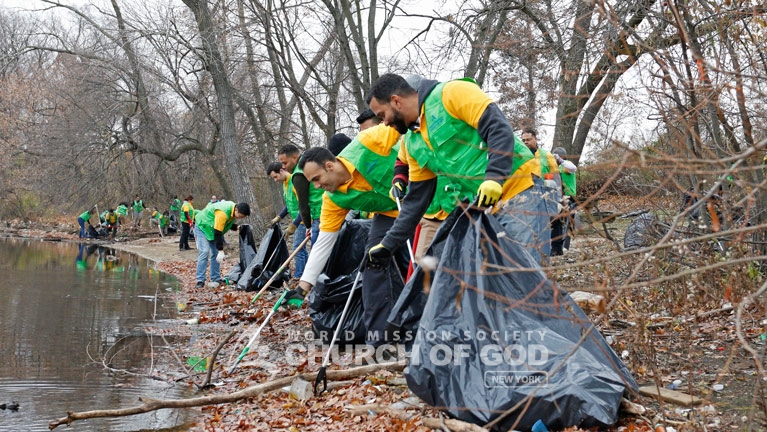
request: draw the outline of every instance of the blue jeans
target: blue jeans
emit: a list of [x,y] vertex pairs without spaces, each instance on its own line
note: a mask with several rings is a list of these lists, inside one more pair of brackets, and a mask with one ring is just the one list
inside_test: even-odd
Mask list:
[[210,280],[216,282],[221,281],[220,270],[220,265],[215,258],[217,251],[214,241],[206,239],[205,235],[196,224],[194,230],[195,241],[199,252],[197,261],[196,278],[196,282],[205,282],[208,263],[210,260]]
[[[308,252],[305,245],[295,257],[295,270],[294,277],[299,279],[302,275],[308,258]],[[305,238],[306,234],[306,228],[302,223],[297,228],[293,236],[293,251],[297,248]],[[311,234],[311,243],[313,244],[316,240],[319,230],[319,218],[312,221]]]
[[79,238],[83,238],[86,237],[85,226],[85,220],[80,217],[79,216],[77,220],[80,228],[79,234]]
[[542,180],[536,178],[534,185],[510,199],[496,215],[497,218],[506,231],[512,241],[517,243],[527,250],[533,260],[532,264],[536,267],[547,263],[551,248],[551,234],[548,213],[541,194],[543,186]]

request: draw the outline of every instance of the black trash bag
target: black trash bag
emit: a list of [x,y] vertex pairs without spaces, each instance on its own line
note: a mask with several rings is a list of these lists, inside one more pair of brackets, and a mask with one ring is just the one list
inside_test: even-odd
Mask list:
[[97,229],[92,225],[88,225],[86,233],[86,237],[89,238],[96,239],[105,238],[109,235],[108,234],[104,228],[100,227]]
[[653,245],[656,242],[654,224],[656,217],[649,213],[643,213],[630,223],[626,230],[624,238],[624,249],[634,249]]
[[[312,326],[315,337],[325,343],[329,343],[341,316],[365,252],[365,245],[372,220],[355,219],[344,222],[323,273],[318,278],[307,299]],[[366,330],[363,319],[364,309],[361,290],[362,280],[361,276],[354,293],[337,341],[341,344],[354,344],[364,342]]]
[[[329,344],[337,326],[358,271],[356,270],[349,274],[340,276],[332,280],[324,273],[319,276],[315,285],[308,295],[309,314],[312,321],[312,328],[316,339],[320,340],[324,344]],[[346,316],[335,342],[340,345],[349,344],[365,343],[366,330],[363,319],[364,311],[362,300],[361,284],[363,275],[361,275],[354,293]]]
[[239,281],[243,272],[256,256],[256,244],[254,239],[252,227],[248,224],[239,225],[238,233],[239,241],[239,262],[224,276],[230,283],[235,284]]
[[[550,429],[557,430],[576,425],[585,428],[609,426],[616,422],[622,396],[627,389],[636,391],[636,382],[585,314],[567,294],[559,290],[539,271],[513,271],[522,267],[517,263],[530,263],[529,254],[514,243],[497,236],[503,229],[494,217],[471,209],[459,217],[448,235],[421,321],[405,377],[411,391],[431,405],[444,408],[450,415],[464,421],[482,425],[502,417],[491,430],[530,430],[539,419]],[[507,416],[502,414],[518,404],[520,408]]]
[[[428,297],[425,291],[425,284],[430,284],[435,269],[429,269],[420,265],[415,267],[413,272],[396,301],[388,318],[389,323],[403,331],[405,335],[415,335]],[[429,246],[424,253],[423,257],[433,257],[438,260],[441,255],[452,227],[457,219],[465,211],[460,205],[444,220],[436,232]],[[409,342],[406,338],[403,342]]]
[[[248,291],[257,291],[262,289],[263,285],[271,279],[290,255],[281,230],[278,224],[274,224],[266,233],[253,257],[248,261],[237,280],[236,289]],[[280,287],[289,280],[290,276],[288,265],[280,273],[270,284],[269,289],[275,289]],[[240,247],[241,261],[248,258],[250,253],[246,247],[244,252],[242,247]],[[250,244],[253,239],[248,239],[246,243]],[[243,233],[240,231],[241,245]]]

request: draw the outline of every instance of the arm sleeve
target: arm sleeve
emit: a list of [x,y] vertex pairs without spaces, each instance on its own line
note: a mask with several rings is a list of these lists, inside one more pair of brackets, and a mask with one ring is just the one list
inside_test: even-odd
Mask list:
[[293,221],[292,224],[296,226],[296,227],[301,224],[302,220],[302,218],[300,212]]
[[305,226],[310,227],[312,222],[311,215],[311,211],[309,203],[310,184],[304,175],[295,174],[291,177],[293,184],[295,190],[299,206],[299,214],[301,219],[305,222]]
[[387,233],[381,243],[389,250],[392,251],[396,249],[406,241],[413,233],[418,223],[425,213],[434,196],[436,188],[437,181],[436,177],[429,180],[409,183],[409,190],[408,194],[402,203],[402,208],[394,224]]
[[394,172],[394,176],[392,180],[392,184],[394,184],[395,180],[400,180],[407,184],[409,179],[408,172],[409,168],[407,163],[397,158],[395,165]]
[[495,180],[503,184],[511,172],[513,161],[515,136],[511,126],[508,121],[495,103],[489,105],[480,118],[477,130],[479,134],[488,146],[488,161],[485,178]]
[[339,232],[324,232],[320,231],[316,243],[313,244],[302,276],[300,280],[308,283],[314,286],[318,277],[325,267],[339,234]]
[[224,239],[222,231],[220,231],[216,229],[214,229],[214,239],[215,245],[217,250],[221,251],[224,247],[224,243],[223,241]]
[[278,215],[280,218],[280,219],[284,218],[287,214],[288,213],[287,208],[288,207],[283,207],[283,208]]

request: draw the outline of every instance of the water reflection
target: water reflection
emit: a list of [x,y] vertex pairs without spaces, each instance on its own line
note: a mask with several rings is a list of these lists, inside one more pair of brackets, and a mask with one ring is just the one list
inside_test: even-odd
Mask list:
[[[16,239],[0,239],[0,353],[4,354],[0,367],[0,404],[17,400],[21,406],[18,412],[0,411],[0,430],[47,430],[49,420],[65,416],[67,411],[120,408],[137,405],[139,395],[157,398],[184,397],[186,390],[148,377],[159,373],[153,369],[162,356],[169,355],[166,340],[147,333],[145,323],[170,318],[174,308],[172,302],[163,303],[163,295],[179,286],[175,279],[153,269],[151,263],[136,256],[93,244],[56,243]],[[161,410],[157,412],[117,419],[101,419],[76,422],[73,430],[133,430],[166,428],[185,422],[185,411]]]

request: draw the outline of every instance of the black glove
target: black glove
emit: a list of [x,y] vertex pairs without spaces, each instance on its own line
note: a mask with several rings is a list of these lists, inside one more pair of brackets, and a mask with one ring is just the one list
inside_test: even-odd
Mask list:
[[365,263],[363,264],[363,268],[369,268],[372,270],[382,270],[390,263],[392,255],[391,251],[386,248],[383,244],[380,243],[372,247],[367,251],[366,256]]
[[281,306],[291,308],[297,309],[301,307],[305,299],[306,293],[301,287],[295,287],[297,288],[288,291],[283,300]]
[[395,178],[392,183],[392,186],[389,192],[390,197],[394,200],[402,200],[405,196],[407,192],[407,183],[399,178]]

